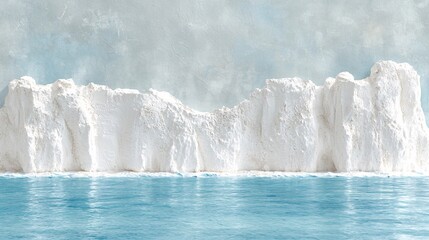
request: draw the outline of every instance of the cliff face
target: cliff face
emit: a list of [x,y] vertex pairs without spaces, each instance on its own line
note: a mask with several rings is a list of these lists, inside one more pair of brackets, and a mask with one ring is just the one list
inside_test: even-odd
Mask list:
[[101,85],[76,86],[72,80],[60,80],[50,85],[37,85],[33,79],[26,77],[10,82],[5,106],[0,111],[0,171],[37,172],[76,171],[118,171],[179,172],[214,171],[231,172],[245,170],[318,172],[323,171],[385,171],[429,171],[429,134],[420,102],[420,78],[411,66],[388,61],[376,63],[372,68],[370,77],[356,81],[350,73],[342,72],[335,78],[328,78],[323,86],[317,86],[310,81],[305,81],[297,78],[269,80],[264,88],[255,90],[249,98],[232,108],[224,108],[211,112],[199,112],[187,107],[168,93],[151,90],[147,93],[122,89],[113,90]]

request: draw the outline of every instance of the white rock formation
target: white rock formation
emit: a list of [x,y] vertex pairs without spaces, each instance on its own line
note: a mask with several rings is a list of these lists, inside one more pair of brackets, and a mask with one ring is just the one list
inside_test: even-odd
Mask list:
[[101,171],[194,172],[203,171],[230,172],[246,170],[319,172],[324,171],[374,171],[378,172],[407,171],[427,172],[429,168],[429,134],[420,102],[420,78],[410,65],[388,61],[376,63],[372,68],[370,77],[356,81],[350,73],[342,72],[335,78],[328,78],[323,86],[317,86],[312,82],[294,78],[288,79],[268,80],[266,86],[253,92],[249,99],[232,108],[223,108],[210,113],[196,111],[184,105],[168,93],[151,90],[145,94],[134,90],[112,89],[101,85],[76,86],[72,80],[59,80],[53,84],[37,85],[33,79],[26,77],[10,82],[5,105],[0,111],[0,171],[26,172],[81,171]]

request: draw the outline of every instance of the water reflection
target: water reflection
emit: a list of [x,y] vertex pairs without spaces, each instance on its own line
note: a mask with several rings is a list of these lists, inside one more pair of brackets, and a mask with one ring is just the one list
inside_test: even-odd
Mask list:
[[28,181],[29,185],[28,189],[27,202],[26,200],[27,205],[26,214],[27,218],[25,222],[30,224],[28,230],[31,234],[32,238],[37,239],[42,239],[48,237],[43,234],[43,231],[40,229],[47,227],[42,225],[45,216],[48,211],[43,205],[43,201],[45,201],[45,196],[46,190],[44,187],[44,182],[38,178],[29,178]]
[[315,238],[324,239],[360,237],[364,239],[385,238],[426,238],[429,234],[429,178],[397,178],[375,177],[364,178],[342,177],[296,177],[274,178],[218,177],[184,177],[86,178],[37,178],[8,179],[0,178],[0,215],[0,236],[20,237],[26,239],[56,239],[60,236],[68,239],[91,238],[99,239],[108,238],[144,239],[149,238],[182,239],[215,237],[219,239],[234,238],[270,239],[275,238]]
[[99,186],[98,179],[96,178],[90,178],[89,181],[85,181],[89,186],[88,190],[86,193],[87,197],[86,198],[88,206],[88,213],[87,211],[88,218],[87,223],[87,227],[85,228],[87,237],[88,236],[97,236],[102,228],[103,222],[103,217],[100,216],[101,211],[100,210],[102,203],[102,202],[99,195]]

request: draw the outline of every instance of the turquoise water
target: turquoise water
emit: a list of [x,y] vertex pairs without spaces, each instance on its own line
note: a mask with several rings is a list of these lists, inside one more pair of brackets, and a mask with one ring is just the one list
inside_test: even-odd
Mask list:
[[0,177],[0,239],[7,239],[198,239],[375,239],[429,239],[429,177],[298,177],[221,177],[217,176],[195,177],[64,177],[5,177]]

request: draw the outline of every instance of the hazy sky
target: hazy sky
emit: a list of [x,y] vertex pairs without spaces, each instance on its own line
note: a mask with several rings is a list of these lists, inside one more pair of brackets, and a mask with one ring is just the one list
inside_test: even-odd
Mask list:
[[136,88],[143,91],[152,88],[168,91],[187,104],[200,110],[210,110],[223,105],[232,106],[246,97],[254,88],[263,86],[267,78],[291,77],[295,76],[321,83],[328,77],[343,71],[349,71],[357,78],[366,77],[372,64],[380,59],[411,63],[422,77],[423,102],[425,110],[429,112],[429,0],[411,1],[379,0],[375,1],[361,0],[250,1],[231,0],[225,1],[155,0],[151,1],[133,0],[122,1],[102,0],[80,1],[56,0],[48,1],[0,0],[0,90],[5,88],[10,80],[25,75],[33,76],[38,83],[50,83],[59,78],[73,78],[77,83],[97,82],[111,87]]

